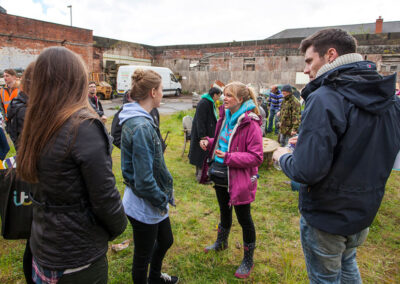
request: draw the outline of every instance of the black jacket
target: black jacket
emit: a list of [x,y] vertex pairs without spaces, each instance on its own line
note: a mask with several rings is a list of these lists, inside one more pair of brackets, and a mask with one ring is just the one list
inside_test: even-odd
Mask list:
[[400,100],[394,95],[396,74],[384,77],[378,74],[374,62],[363,61],[344,65],[325,73],[308,84],[301,94],[306,102],[297,144],[293,155],[287,154],[280,159],[282,169],[291,179],[310,186],[303,186],[300,191],[299,202],[300,212],[310,225],[331,234],[348,235],[357,233],[371,224],[379,208],[385,191],[385,185],[393,167],[395,158],[400,149]]
[[25,116],[27,105],[28,100],[28,96],[24,92],[20,91],[17,97],[12,100],[8,108],[8,132],[15,146],[16,151],[18,147],[17,143],[20,135],[22,133]]
[[214,114],[213,103],[205,98],[202,98],[199,102],[197,106],[195,115],[193,119],[191,134],[191,138],[189,154],[189,160],[191,164],[198,167],[202,167],[204,159],[207,157],[208,151],[203,151],[200,147],[199,143],[200,139],[207,136],[211,138],[214,136],[217,120]]
[[[67,121],[44,150],[38,164],[38,173],[39,183],[32,186],[32,193],[34,201],[32,228],[30,242],[32,253],[40,265],[52,269],[59,270],[77,267],[92,263],[106,254],[108,247],[108,242],[114,239],[125,230],[127,222],[120,196],[115,185],[115,180],[112,170],[112,161],[111,157],[112,145],[106,130],[99,119],[82,121],[75,132],[70,121]],[[47,206],[58,206],[51,209]],[[59,206],[67,206],[64,210]],[[79,207],[74,209],[69,208],[72,206]],[[38,207],[37,203],[43,204]]]
[[90,104],[99,116],[100,117],[102,117],[104,115],[104,111],[102,105],[100,101],[96,96],[91,97],[93,98],[89,97],[88,98]]

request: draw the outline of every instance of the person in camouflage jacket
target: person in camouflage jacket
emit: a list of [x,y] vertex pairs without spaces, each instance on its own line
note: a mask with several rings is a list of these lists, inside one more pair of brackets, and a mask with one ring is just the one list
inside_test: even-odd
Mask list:
[[282,93],[284,97],[281,105],[281,109],[279,114],[280,118],[280,142],[283,147],[288,143],[288,139],[297,133],[300,124],[301,116],[301,108],[300,103],[294,96],[292,92],[292,87],[289,85],[284,85],[282,88]]

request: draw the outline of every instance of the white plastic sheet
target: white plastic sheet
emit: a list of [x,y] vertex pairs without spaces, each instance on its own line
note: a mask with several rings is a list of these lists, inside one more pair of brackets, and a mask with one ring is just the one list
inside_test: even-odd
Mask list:
[[400,150],[399,153],[398,153],[394,164],[393,169],[394,170],[400,171]]

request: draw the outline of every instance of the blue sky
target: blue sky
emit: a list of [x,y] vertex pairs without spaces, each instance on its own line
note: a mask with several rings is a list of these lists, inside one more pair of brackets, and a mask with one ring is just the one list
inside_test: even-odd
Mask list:
[[33,0],[33,3],[39,3],[42,7],[43,14],[45,15],[47,14],[47,10],[48,6],[46,3],[43,3],[43,0]]
[[400,5],[398,0],[387,0],[383,1],[371,0],[337,0],[333,1],[321,0],[281,0],[277,1],[265,0],[204,0],[200,1],[186,0],[104,0],[100,1],[88,0],[0,0],[0,5],[12,14],[66,25],[70,25],[70,11],[67,5],[72,5],[72,20],[74,26],[93,30],[94,35],[153,45],[191,44],[264,39],[285,29],[321,26],[367,23],[372,23],[381,15],[385,21],[400,21]]

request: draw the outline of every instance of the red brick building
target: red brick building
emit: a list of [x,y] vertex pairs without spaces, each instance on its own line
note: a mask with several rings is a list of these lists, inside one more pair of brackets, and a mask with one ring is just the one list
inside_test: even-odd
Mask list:
[[51,23],[12,15],[6,14],[0,14],[0,69],[3,70],[7,68],[25,69],[27,65],[37,57],[43,49],[52,46],[64,46],[80,55],[87,65],[89,69],[93,69],[93,34],[92,30],[83,29],[74,27]]
[[[81,55],[88,67],[88,72],[106,72],[109,82],[115,85],[118,66],[127,64],[134,65],[151,65],[168,67],[173,71],[187,78],[182,83],[183,90],[203,92],[208,89],[212,82],[219,80],[226,83],[236,80],[251,84],[258,90],[277,83],[294,85],[300,88],[306,83],[308,77],[303,75],[304,61],[303,55],[299,53],[298,46],[303,38],[324,27],[286,30],[263,40],[204,44],[167,46],[153,46],[107,38],[94,36],[91,30],[62,25],[6,14],[0,14],[0,71],[7,68],[24,69],[45,48],[51,46],[64,46]],[[378,19],[376,23],[344,26],[337,26],[355,34],[359,44],[358,50],[365,58],[377,63],[378,71],[384,74],[389,74],[400,70],[400,22],[390,22],[384,23],[382,19]]]

